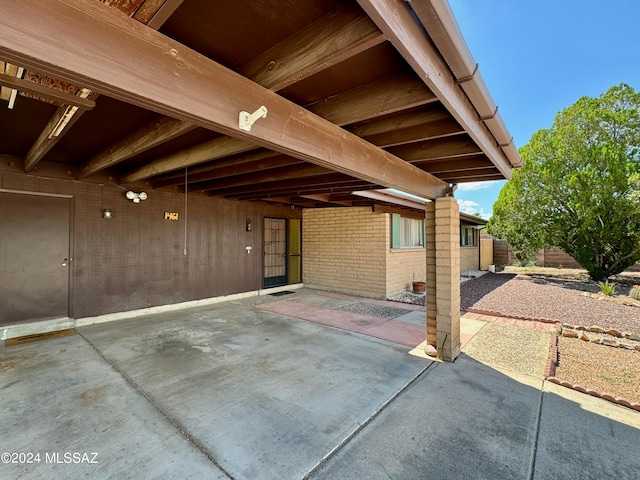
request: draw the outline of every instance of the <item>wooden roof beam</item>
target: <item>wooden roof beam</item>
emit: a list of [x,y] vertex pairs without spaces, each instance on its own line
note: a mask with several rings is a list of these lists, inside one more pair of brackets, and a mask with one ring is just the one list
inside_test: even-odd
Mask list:
[[[187,170],[189,182],[200,182],[215,179],[220,169],[256,162],[282,156],[279,152],[275,152],[263,149],[258,149],[247,153],[234,155],[221,160],[208,163],[209,164],[196,166]],[[152,182],[152,188],[159,188],[180,185],[184,184],[185,174],[183,171],[178,173],[174,172],[157,179]],[[301,161],[295,160],[298,164]]]
[[[345,125],[414,106],[432,102],[436,99],[417,78],[404,75],[393,75],[333,97],[326,101],[316,103],[307,108],[311,111],[339,126]],[[173,171],[244,151],[252,150],[250,145],[222,137],[174,153],[153,161],[134,170],[120,179],[125,184],[145,179],[152,176]],[[238,144],[243,150],[237,149]]]
[[463,172],[488,168],[495,168],[493,164],[483,155],[479,155],[477,156],[465,157],[439,161],[417,162],[413,162],[413,164],[426,171],[435,175],[442,176],[442,174],[454,172]]
[[62,91],[13,76],[4,74],[0,74],[0,85],[23,92],[33,94],[48,100],[76,107],[83,110],[92,110],[95,106],[95,101],[87,98],[85,96],[73,95]]
[[[284,196],[294,196],[318,194],[349,194],[354,190],[364,190],[380,188],[380,187],[360,181],[356,182],[345,183],[341,186],[333,185],[335,186],[320,185],[305,187],[293,187],[276,190],[268,190],[243,193],[228,194],[222,195],[226,198],[231,198],[239,200],[249,200],[263,197]],[[219,195],[217,192],[213,194]]]
[[510,179],[512,167],[489,130],[479,117],[474,106],[450,73],[450,68],[426,34],[422,26],[418,24],[403,0],[357,0],[360,5],[430,89],[503,175],[505,179]]
[[394,74],[315,103],[307,107],[311,111],[337,125],[343,126],[419,106],[438,101],[435,96],[414,74]]
[[[226,164],[231,163],[231,165],[221,166],[204,174],[204,180],[207,181],[237,176],[259,172],[265,172],[272,169],[280,168],[283,167],[303,164],[304,162],[295,158],[284,155],[279,155],[278,157],[240,163],[238,160],[230,161],[222,161],[221,164]],[[187,177],[189,183],[194,185],[194,188],[199,189],[198,185],[202,180],[202,174],[188,174]],[[161,182],[153,182],[153,188],[157,188],[168,185]],[[183,175],[182,182],[174,183],[178,180],[171,179],[171,184],[181,185],[185,180]]]
[[[391,154],[369,143],[175,41],[95,1],[53,0],[43,3],[37,0],[0,0],[0,58],[75,83],[125,102],[271,149],[360,179],[428,198],[435,198],[448,194],[446,183]],[[250,132],[238,129],[239,110],[253,111],[261,105],[267,106],[268,117],[256,123]],[[153,82],[148,79],[149,71],[154,71]]]
[[213,191],[217,195],[232,196],[236,195],[251,194],[257,192],[270,192],[288,189],[294,191],[305,188],[316,187],[320,187],[326,190],[322,192],[312,192],[315,193],[328,193],[331,189],[346,186],[350,187],[355,184],[370,184],[368,183],[340,173],[331,173],[329,174],[289,180],[280,180],[264,183],[230,188],[220,187],[218,188],[214,185],[203,185],[211,188],[204,189],[200,188],[196,189],[191,186],[194,190],[201,190],[206,191],[211,194]]
[[461,137],[454,139],[439,139],[421,142],[394,147],[389,148],[389,152],[409,162],[417,162],[431,160],[436,160],[469,156],[475,156],[483,152],[480,149],[471,139]]
[[319,202],[336,204],[344,206],[351,206],[352,202],[348,201],[333,199],[331,194],[304,194],[299,196],[303,198]]
[[275,168],[263,171],[256,171],[242,175],[230,176],[206,182],[190,184],[190,188],[197,190],[208,190],[212,188],[226,188],[257,184],[281,180],[288,180],[320,175],[325,174],[330,172],[330,170],[321,166],[304,164],[293,166],[287,166]]
[[473,182],[489,180],[498,180],[501,178],[494,178],[500,175],[500,172],[495,167],[482,170],[463,172],[456,172],[444,175],[441,176],[449,182],[454,184],[466,182]]
[[[281,42],[241,67],[240,72],[248,78],[273,91],[277,91],[302,80],[324,69],[328,68],[384,41],[385,37],[357,5],[349,4],[341,7]],[[164,139],[154,133],[154,122],[102,152],[88,161],[81,171],[81,177],[86,176],[113,165],[195,128],[195,125],[167,118],[164,129]],[[159,159],[148,170],[143,168],[134,171],[123,179],[123,182],[132,182],[146,177],[140,177],[158,169],[165,171],[172,165],[178,165],[176,169],[237,153],[233,148],[230,153],[208,158],[206,152],[209,146],[216,151],[220,141],[213,140],[204,144],[182,152]],[[152,137],[147,142],[142,135],[147,129]]]
[[464,134],[464,131],[454,119],[446,119],[435,122],[431,122],[402,129],[397,129],[382,133],[365,137],[366,140],[381,147],[389,147],[429,140],[445,138]]
[[[83,114],[85,110],[80,110],[74,113],[73,115],[67,122],[64,130],[57,135],[53,134],[67,114],[67,106],[61,106],[56,111],[38,137],[25,157],[24,166],[26,172],[33,170],[37,165],[65,133],[69,131],[73,125],[78,121]],[[153,18],[156,14],[162,10],[167,16],[160,21],[156,21],[151,27],[158,30],[174,10],[178,8],[184,0],[167,0],[161,3],[156,0],[146,0],[141,6],[137,5],[136,8],[143,8],[145,13],[149,17],[143,16],[137,18],[140,22],[145,23]],[[130,14],[126,8],[126,5],[122,5],[116,2],[111,2],[109,6],[126,14]],[[96,164],[102,165],[109,161],[103,155],[96,160]],[[90,100],[94,101],[98,98],[99,94],[91,93]],[[86,164],[81,170],[81,175],[88,168]],[[95,169],[82,176],[85,176],[98,170]],[[122,145],[118,144],[114,147],[122,147]],[[107,148],[107,152],[111,150]]]
[[79,171],[78,178],[83,178],[114,165],[125,159],[133,157],[137,154],[178,137],[196,128],[195,125],[163,116],[142,127],[130,135],[122,139],[99,153],[83,164]]
[[386,38],[364,12],[355,3],[338,6],[336,11],[328,14],[263,53],[240,68],[240,74],[274,91],[278,91],[384,42]]

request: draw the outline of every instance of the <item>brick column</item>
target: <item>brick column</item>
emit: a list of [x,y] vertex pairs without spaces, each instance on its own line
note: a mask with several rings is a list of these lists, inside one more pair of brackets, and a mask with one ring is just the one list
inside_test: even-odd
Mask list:
[[436,243],[435,202],[427,202],[425,205],[425,229],[426,265],[426,314],[427,344],[435,348],[437,344],[437,328],[436,289]]
[[435,241],[436,269],[437,349],[442,349],[441,354],[443,359],[452,361],[460,354],[460,232],[459,209],[457,202],[453,197],[443,197],[435,200]]

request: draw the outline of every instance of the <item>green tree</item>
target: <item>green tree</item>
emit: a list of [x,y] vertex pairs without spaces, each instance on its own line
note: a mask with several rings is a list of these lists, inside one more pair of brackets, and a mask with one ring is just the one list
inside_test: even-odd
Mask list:
[[489,231],[512,245],[516,251],[530,252],[542,246],[559,247],[570,255],[587,270],[592,280],[601,281],[640,261],[640,95],[626,84],[613,87],[597,98],[583,97],[557,115],[552,128],[535,132],[528,144],[520,150],[526,165],[519,171],[515,171],[512,180],[504,186],[493,208],[494,214],[489,224]]

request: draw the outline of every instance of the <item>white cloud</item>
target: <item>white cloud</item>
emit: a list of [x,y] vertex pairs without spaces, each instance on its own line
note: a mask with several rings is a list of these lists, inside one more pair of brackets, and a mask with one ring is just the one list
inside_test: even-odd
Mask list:
[[480,205],[476,202],[469,200],[458,199],[457,201],[458,203],[460,212],[470,215],[475,215],[473,214],[480,213],[480,217],[486,220],[490,219],[492,212],[486,213],[482,208],[478,208]]
[[483,189],[490,188],[498,181],[485,181],[483,182],[474,182],[462,183],[458,184],[458,191],[470,191]]
[[459,207],[460,211],[467,214],[472,214],[476,211],[478,206],[479,208],[479,204],[471,200],[465,200],[459,199],[457,200]]

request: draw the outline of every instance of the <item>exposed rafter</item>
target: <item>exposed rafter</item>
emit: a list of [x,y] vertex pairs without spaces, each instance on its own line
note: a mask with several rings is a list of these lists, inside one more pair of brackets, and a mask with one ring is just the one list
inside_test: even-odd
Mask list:
[[475,143],[468,138],[462,137],[454,139],[438,139],[410,144],[389,148],[390,152],[409,162],[423,162],[429,160],[440,160],[444,159],[477,155],[481,152]]
[[[25,157],[24,164],[25,171],[28,172],[32,170],[63,136],[65,132],[69,131],[72,125],[76,123],[83,114],[85,110],[77,110],[68,120],[66,117],[69,113],[67,107],[64,105],[58,108],[38,137]],[[134,4],[134,8],[130,11],[128,9],[131,2],[125,2],[126,6],[118,2],[110,2],[109,5],[113,8],[129,15],[138,8],[144,8],[145,16],[137,19],[141,22],[145,23],[153,18],[162,9],[168,15],[162,19],[162,22],[156,21],[152,28],[158,29],[173,11],[175,11],[184,0],[168,0],[165,2],[154,0],[148,0]],[[55,135],[56,130],[63,120],[67,122],[64,130]],[[94,102],[98,98],[98,94],[92,93],[88,100]]]
[[[419,105],[432,102],[436,99],[421,82],[413,77],[405,75],[394,75],[349,91],[325,101],[310,105],[309,110],[339,126],[346,125]],[[133,182],[219,158],[239,153],[237,142],[220,138],[180,151],[151,162],[129,173],[122,178],[123,183]],[[242,151],[251,150],[247,145]]]
[[449,67],[441,57],[433,43],[428,39],[422,26],[418,24],[403,0],[357,0],[360,5],[412,67],[465,130],[503,175],[507,179],[511,178],[511,165],[503,152],[498,146],[493,136],[478,116],[477,112],[466,95],[448,72],[450,71]]
[[278,91],[379,44],[386,40],[375,24],[354,4],[347,4],[339,7],[336,12],[330,13],[265,52],[243,66],[240,71],[243,75],[272,90]]
[[[386,39],[358,6],[350,4],[342,6],[335,12],[326,15],[317,21],[245,64],[240,70],[243,75],[270,90],[277,91],[301,80],[378,44]],[[167,172],[237,153],[233,148],[226,154],[219,151],[219,142],[214,141],[151,162],[147,168],[143,167],[128,174],[122,181],[130,182],[152,176],[149,172]],[[123,161],[156,145],[142,141],[136,132],[88,161],[83,170],[85,176]],[[165,129],[166,141],[184,133],[185,127],[195,128],[195,126],[181,122],[175,124],[173,130],[169,128]],[[212,146],[216,156],[208,157],[208,146]],[[135,145],[135,148],[117,148],[124,145]],[[110,160],[108,165],[103,160],[106,155]],[[153,124],[140,130],[153,129]],[[156,141],[163,140],[159,136]]]
[[400,74],[386,77],[363,86],[356,88],[309,106],[309,110],[338,125],[347,125],[433,102],[438,100],[433,94],[415,75]]

